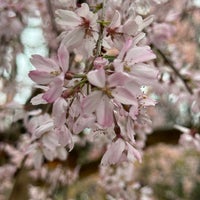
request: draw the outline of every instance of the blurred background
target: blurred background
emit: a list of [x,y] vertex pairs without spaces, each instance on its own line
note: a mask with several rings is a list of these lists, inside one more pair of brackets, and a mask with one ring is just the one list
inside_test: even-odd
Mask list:
[[[25,160],[22,153],[27,145],[27,132],[23,119],[28,118],[26,113],[34,110],[46,108],[31,105],[30,100],[34,95],[38,93],[38,89],[33,88],[34,84],[27,75],[33,68],[29,60],[33,54],[39,54],[43,56],[55,56],[59,42],[57,38],[61,32],[61,28],[55,24],[55,9],[68,7],[74,2],[79,4],[86,1],[69,1],[39,0],[35,1],[27,0],[0,0],[0,184],[0,200],[94,200],[119,200],[200,200],[200,109],[199,105],[200,99],[200,0],[136,0],[135,7],[137,13],[145,18],[152,14],[156,17],[151,26],[145,30],[151,46],[157,57],[154,64],[160,71],[159,80],[166,92],[154,93],[151,89],[145,88],[152,98],[156,99],[158,103],[155,109],[150,108],[148,112],[151,117],[152,123],[151,128],[147,127],[145,138],[141,139],[139,132],[137,140],[141,142],[141,146],[143,150],[143,163],[124,163],[117,166],[104,167],[99,165],[107,143],[103,136],[99,136],[93,141],[87,131],[75,139],[77,142],[75,147],[67,156],[66,161],[57,160],[51,161],[45,160],[40,170],[34,168],[31,160]],[[91,3],[95,1],[87,1]]]

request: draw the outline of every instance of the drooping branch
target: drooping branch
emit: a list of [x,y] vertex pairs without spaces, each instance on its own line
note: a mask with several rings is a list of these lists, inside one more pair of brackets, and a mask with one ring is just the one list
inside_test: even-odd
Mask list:
[[162,57],[165,63],[173,70],[176,75],[183,83],[188,92],[192,95],[193,95],[193,92],[191,87],[189,86],[187,81],[180,73],[175,67],[170,59],[158,48],[154,49],[156,50],[158,54]]

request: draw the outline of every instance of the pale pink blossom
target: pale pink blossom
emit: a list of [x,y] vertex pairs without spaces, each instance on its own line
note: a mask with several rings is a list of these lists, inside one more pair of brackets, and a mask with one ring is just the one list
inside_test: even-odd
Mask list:
[[27,129],[31,135],[32,136],[31,141],[32,141],[27,148],[26,153],[29,154],[33,155],[33,161],[34,165],[36,168],[40,168],[43,162],[43,156],[48,160],[52,161],[54,158],[65,159],[67,155],[67,154],[66,150],[64,146],[68,145],[71,149],[73,144],[70,133],[68,133],[69,130],[63,126],[59,128],[55,127],[53,119],[47,114],[41,115],[40,114],[38,115],[32,116],[30,120],[26,121],[26,125]]
[[[61,96],[63,89],[65,74],[68,70],[69,66],[69,54],[66,48],[62,45],[61,45],[58,50],[57,59],[58,57],[58,64],[55,60],[43,57],[39,55],[33,55],[31,61],[31,62],[36,68],[36,70],[34,70],[29,73],[29,77],[35,82],[38,84],[42,85],[46,85],[49,87],[45,92],[42,97],[45,100],[50,103],[54,102],[59,96]],[[42,104],[45,101],[41,101]],[[38,101],[35,102],[38,104]]]
[[69,128],[65,125],[60,126],[62,127],[56,128],[54,133],[57,135],[58,143],[63,147],[67,146],[70,149],[68,150],[72,150],[72,149],[74,146],[74,144],[71,131],[70,132]]
[[141,162],[141,156],[138,150],[137,150],[131,145],[127,142],[120,138],[119,137],[116,141],[112,142],[110,146],[109,146],[102,159],[101,164],[104,165],[112,165],[120,163],[125,161],[129,161],[134,162],[132,161],[139,160],[137,161]]
[[184,146],[186,148],[194,148],[198,151],[200,151],[200,134],[196,131],[198,130],[192,129],[190,129],[186,127],[178,125],[174,125],[175,128],[182,132],[182,135],[180,137],[180,141],[179,139],[180,144]]
[[130,77],[126,74],[120,73],[122,72],[116,73],[114,73],[107,78],[105,72],[105,70],[101,68],[101,69],[90,71],[87,76],[90,83],[98,88],[98,90],[93,91],[90,95],[84,98],[82,102],[82,108],[84,113],[91,113],[95,112],[96,113],[97,121],[101,126],[106,127],[110,127],[113,123],[113,110],[114,106],[112,100],[113,99],[116,101],[126,105],[137,105],[137,101],[136,97],[133,92],[132,92],[126,88],[126,84],[125,83],[129,81]]
[[94,49],[98,36],[97,31],[98,33],[98,28],[97,21],[98,15],[90,11],[88,4],[84,3],[82,3],[80,8],[76,9],[75,11],[63,10],[60,9],[56,11],[57,17],[56,19],[57,23],[65,27],[66,31],[61,34],[62,42],[68,49],[72,50],[76,49],[81,55],[87,55],[91,56],[92,54],[92,50]]

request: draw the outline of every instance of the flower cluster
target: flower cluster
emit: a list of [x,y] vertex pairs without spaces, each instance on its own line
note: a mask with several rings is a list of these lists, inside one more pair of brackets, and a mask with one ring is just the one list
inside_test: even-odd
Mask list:
[[[137,143],[135,138],[137,126],[144,126],[149,122],[149,118],[145,111],[147,107],[153,106],[157,103],[141,90],[141,86],[150,86],[154,87],[157,79],[157,70],[148,62],[156,57],[149,46],[145,46],[145,33],[141,31],[152,22],[152,17],[145,19],[137,15],[130,15],[122,16],[118,10],[114,10],[110,0],[108,7],[103,4],[99,10],[95,10],[85,3],[72,10],[57,10],[57,23],[63,27],[64,31],[61,35],[61,44],[58,50],[56,58],[47,58],[37,55],[33,55],[31,59],[32,64],[36,69],[29,73],[30,78],[37,84],[37,87],[44,91],[32,99],[32,103],[36,105],[41,104],[48,104],[52,105],[52,112],[51,116],[46,114],[38,118],[33,124],[32,134],[44,144],[45,148],[43,151],[47,159],[52,159],[45,149],[51,150],[51,156],[56,153],[55,149],[67,146],[72,149],[74,144],[73,135],[79,134],[87,128],[92,132],[98,130],[104,130],[105,133],[110,132],[113,136],[107,150],[104,155],[102,161],[103,165],[119,163],[123,161],[132,161],[136,159],[141,161],[141,155],[137,148]],[[128,8],[129,4],[121,3]]]

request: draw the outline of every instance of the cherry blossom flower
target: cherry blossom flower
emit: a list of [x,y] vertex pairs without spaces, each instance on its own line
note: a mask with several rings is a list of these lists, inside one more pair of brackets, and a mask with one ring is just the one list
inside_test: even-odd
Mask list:
[[190,129],[186,127],[178,125],[175,125],[174,127],[179,130],[183,133],[180,138],[179,142],[186,148],[194,148],[198,151],[200,151],[200,136],[196,129]]
[[137,150],[131,145],[127,142],[120,138],[119,138],[114,142],[112,142],[110,146],[109,146],[102,159],[101,164],[104,165],[111,165],[119,163],[123,161],[132,161],[132,162],[137,159],[140,163],[141,161],[141,156],[138,150]]
[[91,113],[95,112],[96,113],[97,121],[101,126],[106,127],[110,127],[113,123],[113,104],[110,99],[115,99],[116,101],[126,105],[137,105],[137,101],[135,95],[129,90],[124,87],[123,84],[125,85],[125,82],[128,82],[130,78],[128,75],[121,73],[115,73],[108,77],[106,82],[106,77],[105,70],[103,69],[97,69],[99,70],[94,70],[89,72],[87,76],[90,83],[94,86],[98,87],[100,90],[93,91],[90,95],[84,98],[83,101],[82,105],[83,113]]
[[29,146],[27,150],[27,154],[32,153],[34,156],[34,164],[36,168],[37,168],[41,167],[43,160],[43,155],[47,159],[51,161],[55,158],[57,157],[62,160],[66,160],[67,153],[64,147],[67,143],[70,146],[71,142],[70,138],[66,138],[69,140],[63,140],[65,135],[67,134],[67,130],[64,130],[64,135],[59,132],[59,136],[62,137],[62,141],[60,141],[58,136],[55,132],[54,127],[54,122],[52,118],[47,114],[44,115],[41,115],[32,117],[31,119],[26,122],[26,126],[28,130],[32,137],[32,142]]
[[62,44],[58,50],[58,63],[56,63],[56,61],[52,59],[43,57],[39,55],[33,55],[31,61],[31,62],[36,68],[36,70],[34,70],[29,73],[29,77],[35,82],[38,84],[42,85],[46,85],[50,88],[43,94],[42,98],[48,102],[51,103],[55,101],[59,96],[61,96],[63,89],[62,89],[64,82],[65,74],[68,70],[69,66],[69,54],[66,48],[65,48]]
[[56,11],[57,17],[56,19],[57,23],[65,27],[66,31],[61,35],[62,39],[62,43],[69,49],[72,50],[76,48],[80,54],[85,55],[85,54],[90,56],[93,54],[92,51],[94,49],[95,45],[95,41],[97,41],[98,33],[97,35],[98,29],[97,21],[98,15],[90,11],[88,4],[84,3],[82,3],[80,8],[78,8],[75,12],[68,10],[62,10],[60,9]]

